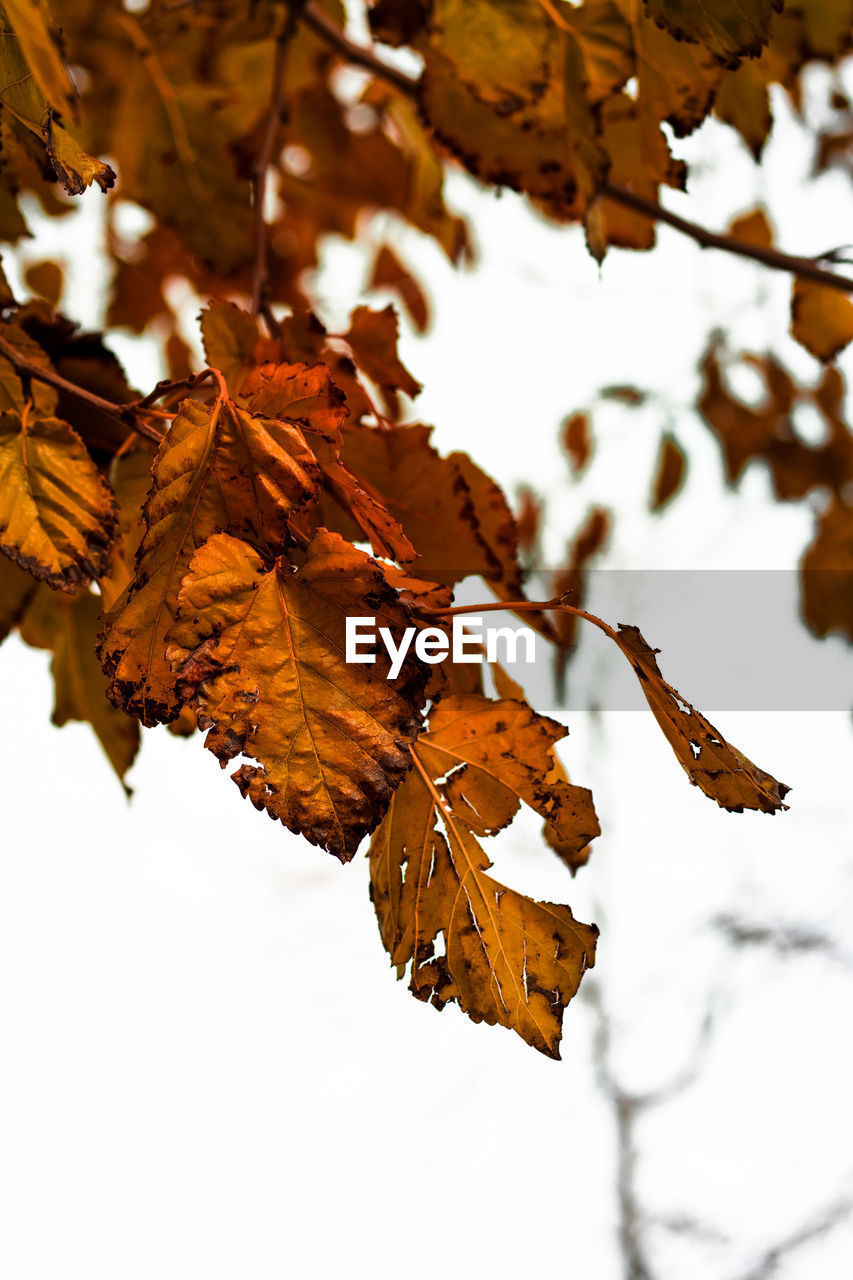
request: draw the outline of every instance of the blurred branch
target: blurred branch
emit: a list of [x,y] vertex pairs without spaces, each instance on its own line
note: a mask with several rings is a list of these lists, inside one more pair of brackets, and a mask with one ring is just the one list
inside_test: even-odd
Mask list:
[[268,174],[280,128],[286,117],[284,102],[284,76],[288,48],[296,31],[306,0],[292,0],[276,41],[270,95],[270,103],[262,145],[252,171],[252,188],[255,223],[254,228],[255,257],[251,309],[252,315],[258,315],[262,309],[269,323],[269,314],[265,307],[268,282],[267,253],[267,226],[264,209]]
[[754,1267],[738,1275],[737,1280],[769,1280],[777,1274],[780,1264],[790,1255],[805,1245],[826,1234],[853,1212],[853,1200],[841,1200],[815,1216],[776,1245],[766,1250]]
[[[654,221],[664,223],[692,239],[702,247],[720,250],[843,292],[853,292],[853,279],[822,268],[818,259],[788,254],[774,248],[747,243],[729,234],[714,232],[671,211],[656,201],[616,184],[605,182],[600,190],[601,195]],[[305,23],[350,62],[373,73],[409,97],[418,98],[420,93],[421,79],[390,65],[370,46],[363,45],[350,39],[341,28],[320,9],[315,0],[307,0],[303,16]]]
[[734,915],[723,914],[715,917],[713,923],[731,945],[738,947],[765,947],[783,955],[798,954],[821,954],[836,960],[845,960],[832,939],[822,932],[798,924],[754,922]]
[[374,73],[408,96],[416,96],[419,92],[419,78],[411,76],[381,59],[371,47],[362,45],[350,39],[314,0],[308,0],[304,9],[303,20],[314,32],[340,52],[346,60]]
[[853,292],[853,278],[836,274],[819,266],[816,259],[783,253],[775,248],[746,243],[727,233],[715,233],[669,210],[656,201],[648,199],[626,188],[605,182],[600,193],[637,213],[644,214],[652,220],[666,224],[691,238],[702,247],[716,249],[759,262],[766,266],[845,292]]
[[107,400],[67,380],[50,369],[43,368],[29,361],[9,342],[0,337],[0,352],[17,370],[33,380],[49,385],[93,409],[117,419],[134,432],[159,444],[163,436],[162,431],[146,421],[143,415],[152,412],[143,407],[141,403],[119,404]]
[[637,1187],[638,1148],[636,1138],[636,1123],[642,1113],[669,1101],[694,1083],[703,1068],[715,1028],[715,1011],[710,1007],[703,1020],[695,1047],[684,1068],[667,1083],[653,1090],[638,1094],[627,1091],[620,1085],[613,1069],[613,1050],[610,1020],[605,1009],[600,986],[591,982],[586,990],[595,1015],[593,1062],[599,1088],[612,1107],[617,1136],[617,1193],[619,1209],[619,1234],[625,1280],[654,1280],[654,1273],[645,1252],[642,1237],[643,1212],[640,1205]]

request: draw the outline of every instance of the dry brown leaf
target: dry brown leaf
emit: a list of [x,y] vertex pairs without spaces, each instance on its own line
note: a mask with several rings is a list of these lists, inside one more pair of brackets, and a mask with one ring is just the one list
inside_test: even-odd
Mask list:
[[95,656],[95,641],[98,633],[101,608],[99,598],[83,588],[71,596],[40,588],[21,624],[21,634],[26,644],[52,651],[52,671],[55,692],[52,722],[60,727],[71,721],[80,721],[90,724],[127,794],[131,794],[123,779],[135,758],[139,746],[140,730],[137,721],[112,705],[106,697],[107,681]]
[[152,483],[143,514],[146,530],[137,552],[134,577],[106,616],[98,653],[110,680],[110,698],[149,725],[176,717],[181,704],[165,651],[165,638],[174,617],[181,582],[196,548],[213,533],[227,528],[275,551],[289,541],[289,518],[317,496],[320,470],[300,428],[294,422],[251,414],[221,394],[211,406],[187,398],[159,448],[152,470]]
[[735,812],[751,809],[773,814],[788,807],[782,802],[790,788],[759,768],[724,740],[716,729],[663,679],[655,657],[659,651],[648,646],[637,627],[620,625],[612,636],[631,664],[654,716],[691,782],[725,809]]
[[344,663],[346,616],[374,616],[398,640],[410,620],[376,563],[335,534],[320,529],[306,551],[304,562],[296,571],[281,557],[268,568],[251,546],[226,534],[214,535],[197,551],[181,588],[178,613],[169,638],[169,655],[185,688],[192,690],[201,728],[209,729],[205,744],[224,765],[241,753],[258,763],[242,765],[234,775],[242,794],[293,830],[348,862],[363,836],[374,829],[411,764],[409,748],[418,731],[428,671],[409,653],[397,679],[387,680],[389,662],[383,655],[371,667]]
[[67,423],[55,417],[35,417],[26,406],[23,413],[8,410],[0,412],[0,549],[35,577],[57,590],[73,591],[77,586],[99,576],[105,567],[114,535],[118,512],[110,487],[100,475],[81,440]]
[[[370,845],[371,891],[383,941],[400,977],[411,963],[410,991],[440,1008],[454,1000],[473,1021],[507,1026],[547,1056],[558,1058],[563,1010],[577,990],[585,970],[593,964],[597,929],[576,921],[568,907],[529,899],[488,876],[489,860],[466,820],[456,813],[445,777],[457,754],[472,775],[472,792],[496,813],[518,803],[516,790],[537,789],[536,769],[523,758],[531,737],[538,740],[535,750],[550,758],[548,729],[518,703],[491,704],[475,696],[441,704],[432,712],[430,729],[413,749],[415,768],[396,793]],[[516,745],[509,733],[497,732],[493,740],[494,754],[479,752],[464,730],[465,706],[495,729],[502,705],[516,716],[523,741]]]
[[659,512],[667,505],[676,494],[683,483],[686,470],[686,456],[674,437],[667,434],[662,439],[654,474],[650,506],[652,511]]

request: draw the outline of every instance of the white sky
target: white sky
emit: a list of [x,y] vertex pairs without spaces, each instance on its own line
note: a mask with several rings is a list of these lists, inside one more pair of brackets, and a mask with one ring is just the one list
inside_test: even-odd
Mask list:
[[[345,868],[251,810],[200,743],[147,732],[127,805],[87,727],[51,728],[47,658],[10,639],[0,652],[4,837],[0,859],[0,1272],[17,1280],[127,1280],[338,1275],[570,1274],[617,1278],[614,1125],[591,1076],[591,1012],[582,995],[566,1012],[561,1065],[542,1058],[504,1030],[473,1026],[452,1007],[439,1014],[413,1000],[388,967],[368,898],[365,858]],[[717,1027],[700,1081],[642,1122],[639,1189],[650,1216],[700,1218],[703,1236],[651,1225],[648,1239],[662,1279],[735,1280],[772,1245],[853,1187],[850,1006],[853,867],[849,830],[853,734],[848,713],[729,713],[718,726],[742,751],[794,787],[787,815],[726,815],[687,784],[649,714],[573,712],[565,758],[575,780],[592,787],[604,831],[590,865],[573,882],[522,820],[494,845],[498,873],[519,889],[571,904],[577,916],[603,925],[595,974],[612,1014],[618,1072],[626,1089],[658,1088],[688,1062],[707,1007],[717,1010]],[[477,272],[455,275],[415,233],[390,232],[431,283],[437,324],[425,339],[405,333],[403,355],[426,388],[417,405],[443,450],[466,449],[510,491],[523,481],[547,496],[552,564],[593,500],[619,507],[610,568],[792,568],[811,533],[808,507],[772,505],[764,476],[750,471],[738,495],[724,492],[718,447],[692,413],[697,357],[712,326],[726,325],[742,343],[774,342],[797,371],[814,378],[818,367],[786,339],[788,281],[700,249],[664,229],[655,255],[612,254],[599,274],[576,231],[545,228],[511,195],[497,200],[456,175],[448,187],[454,204],[473,218],[481,252]],[[689,197],[671,202],[714,228],[765,195],[785,248],[807,254],[850,239],[851,197],[839,178],[801,186],[810,157],[792,125],[775,140],[761,178],[724,129],[705,129],[681,151],[708,160]],[[673,412],[602,407],[596,414],[597,459],[578,483],[555,445],[560,419],[614,380],[664,391]],[[68,312],[92,325],[101,299],[93,269],[98,196],[73,223],[42,232],[24,256],[68,255],[73,268]],[[732,951],[712,922],[721,913],[824,930],[836,952],[774,961],[764,950]],[[687,487],[665,518],[651,520],[644,509],[660,430],[673,425],[691,460]],[[844,1226],[783,1259],[782,1280],[849,1275],[850,1226]],[[348,246],[332,248],[319,292],[345,312],[355,302],[363,263]],[[156,380],[150,354],[116,341],[140,386]],[[680,692],[693,697],[688,648],[676,654]],[[811,642],[811,661],[819,665],[827,647]]]

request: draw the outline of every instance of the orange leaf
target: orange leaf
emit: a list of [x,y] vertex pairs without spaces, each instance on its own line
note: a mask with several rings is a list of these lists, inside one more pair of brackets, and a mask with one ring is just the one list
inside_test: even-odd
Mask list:
[[411,764],[409,748],[418,731],[427,670],[409,653],[399,675],[390,681],[384,656],[371,667],[344,663],[346,616],[376,616],[398,642],[410,619],[375,562],[334,534],[320,529],[308,547],[303,564],[295,570],[281,557],[268,569],[254,548],[226,534],[215,535],[196,551],[180,592],[178,613],[170,634],[169,654],[184,688],[193,692],[200,726],[209,729],[205,744],[224,765],[241,753],[258,763],[242,765],[233,776],[243,795],[294,831],[348,862],[363,836],[374,829]]

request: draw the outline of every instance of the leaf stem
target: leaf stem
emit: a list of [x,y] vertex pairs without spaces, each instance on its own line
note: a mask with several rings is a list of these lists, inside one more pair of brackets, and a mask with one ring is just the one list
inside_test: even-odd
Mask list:
[[550,600],[537,602],[525,601],[490,602],[482,604],[458,606],[445,609],[431,609],[425,606],[419,606],[419,612],[440,618],[502,611],[516,613],[528,611],[558,611],[570,613],[591,623],[619,645],[619,634],[607,623],[596,615],[580,608],[566,603],[564,597],[558,597]]

